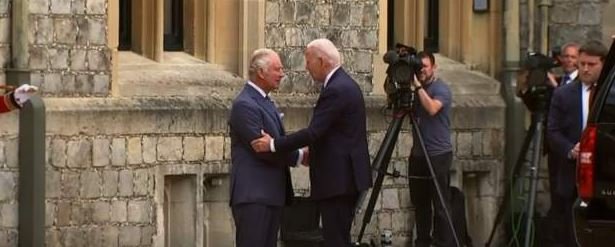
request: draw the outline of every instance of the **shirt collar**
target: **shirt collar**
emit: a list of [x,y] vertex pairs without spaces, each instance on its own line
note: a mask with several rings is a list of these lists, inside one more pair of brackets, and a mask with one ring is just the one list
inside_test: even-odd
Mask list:
[[268,96],[268,94],[264,92],[261,88],[252,82],[253,81],[248,80],[247,83],[249,85],[252,87],[264,98]]
[[328,83],[328,82],[332,76],[341,66],[339,65],[334,68],[334,69],[329,72],[325,79],[323,87],[326,87]]
[[578,74],[578,70],[573,71],[572,73],[568,74],[568,75],[570,79],[570,80],[574,80],[577,76]]

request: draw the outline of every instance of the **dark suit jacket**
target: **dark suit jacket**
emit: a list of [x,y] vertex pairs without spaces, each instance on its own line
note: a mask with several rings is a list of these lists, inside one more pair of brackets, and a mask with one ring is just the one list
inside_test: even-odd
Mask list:
[[257,203],[275,206],[282,206],[292,198],[293,193],[289,170],[289,166],[296,163],[298,156],[298,151],[270,153],[257,153],[251,148],[250,141],[261,137],[261,130],[267,131],[274,139],[284,136],[284,131],[279,114],[273,105],[268,103],[266,99],[253,88],[247,84],[233,102],[230,116],[231,156],[232,168],[231,166],[230,204],[234,205],[242,203]]
[[582,101],[581,90],[582,86],[580,80],[576,80],[568,84],[559,87],[554,91],[549,112],[549,118],[547,130],[547,139],[549,143],[549,159],[556,167],[556,186],[555,191],[562,196],[571,197],[575,195],[576,189],[575,183],[576,165],[576,161],[568,158],[568,153],[580,139],[582,128]]
[[279,138],[274,138],[276,152],[292,150],[309,145],[310,151],[310,168],[311,196],[315,199],[323,199],[343,195],[351,195],[367,189],[371,186],[371,174],[369,166],[369,157],[366,130],[366,120],[365,105],[362,93],[358,85],[341,67],[331,77],[326,87],[321,92],[313,111],[313,115],[308,127],[290,135]]

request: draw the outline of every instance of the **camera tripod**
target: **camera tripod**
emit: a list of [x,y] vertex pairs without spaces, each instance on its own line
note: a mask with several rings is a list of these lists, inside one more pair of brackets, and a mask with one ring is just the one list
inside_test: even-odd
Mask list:
[[[388,167],[403,121],[406,116],[410,117],[412,127],[422,151],[425,156],[431,177],[438,196],[438,200],[444,209],[447,220],[457,247],[461,247],[459,239],[451,218],[450,210],[444,202],[443,196],[432,165],[431,160],[427,154],[422,135],[414,117],[412,115],[409,110],[394,110],[393,119],[388,128],[383,141],[380,146],[372,166],[376,170],[377,176],[371,193],[357,240],[353,246],[373,246],[373,242],[369,245],[361,242],[367,225],[370,221],[373,214],[376,201],[381,190],[385,175],[399,176],[399,172],[395,172],[391,174],[387,172]],[[367,192],[360,197],[364,199]],[[356,205],[360,208],[362,203]]]
[[[529,172],[530,185],[524,214],[525,223],[524,242],[524,247],[531,247],[532,231],[534,212],[534,205],[535,203],[539,168],[542,154],[545,113],[543,104],[536,112],[532,113],[532,121],[524,140],[520,153],[513,168],[512,179],[508,184],[516,185],[522,165],[529,162],[528,172]],[[490,247],[492,243],[495,233],[500,222],[504,219],[504,215],[510,204],[512,195],[510,190],[506,190],[504,199],[498,208],[498,212],[493,226],[487,242],[484,246]],[[514,235],[510,237],[517,238]],[[531,150],[532,153],[527,153]],[[531,160],[528,160],[528,155]]]

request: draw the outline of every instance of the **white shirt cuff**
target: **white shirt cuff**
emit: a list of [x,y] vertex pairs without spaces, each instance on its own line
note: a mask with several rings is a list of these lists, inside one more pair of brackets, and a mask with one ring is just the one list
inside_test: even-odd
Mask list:
[[298,151],[299,153],[295,166],[297,166],[301,165],[304,155],[304,153],[302,149],[299,149]]
[[270,151],[272,152],[276,152],[274,143],[274,139],[271,139],[270,146]]

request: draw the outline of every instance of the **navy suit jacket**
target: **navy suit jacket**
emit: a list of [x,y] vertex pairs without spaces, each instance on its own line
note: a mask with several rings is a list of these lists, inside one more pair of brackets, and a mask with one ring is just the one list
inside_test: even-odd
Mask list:
[[233,102],[229,120],[231,141],[231,166],[230,204],[235,205],[243,203],[256,203],[275,206],[282,206],[290,201],[293,195],[289,166],[296,164],[298,157],[298,151],[267,153],[256,153],[252,148],[249,142],[262,136],[261,130],[267,131],[274,139],[284,136],[284,129],[277,109],[255,89],[251,85],[246,85]]
[[582,84],[578,79],[568,84],[562,86],[555,89],[550,106],[547,130],[547,136],[549,151],[549,159],[556,167],[556,186],[555,191],[562,196],[573,197],[576,192],[575,178],[576,170],[576,160],[568,159],[568,154],[577,142],[579,142],[582,130],[582,95],[581,97]]
[[326,87],[321,91],[315,107],[313,111],[313,115],[308,127],[292,134],[278,138],[274,138],[276,152],[284,152],[305,146],[309,146],[311,194],[313,199],[323,199],[343,195],[351,195],[367,189],[371,186],[371,177],[366,130],[366,118],[365,105],[362,93],[358,84],[340,67],[331,77]]

